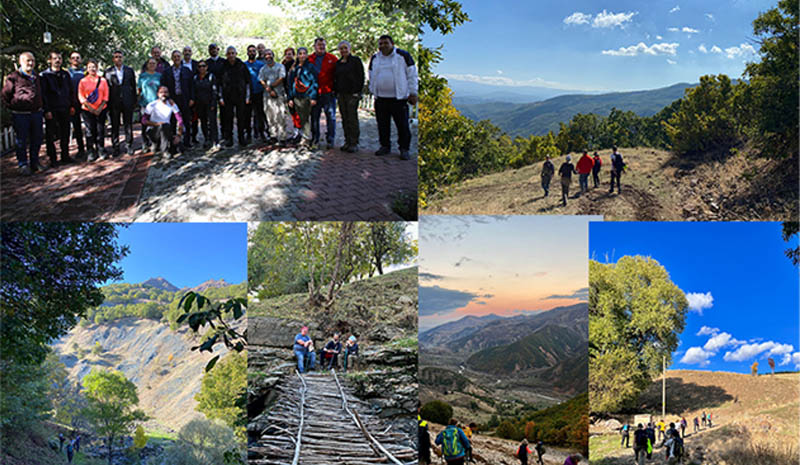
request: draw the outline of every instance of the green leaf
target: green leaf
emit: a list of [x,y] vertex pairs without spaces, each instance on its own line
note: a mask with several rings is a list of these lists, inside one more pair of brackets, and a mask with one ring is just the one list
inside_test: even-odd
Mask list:
[[193,292],[189,292],[183,297],[181,301],[181,305],[183,306],[184,312],[189,312],[191,308],[192,304],[197,296],[197,294]]
[[205,371],[207,372],[211,370],[214,367],[220,356],[218,355],[214,357],[206,364]]

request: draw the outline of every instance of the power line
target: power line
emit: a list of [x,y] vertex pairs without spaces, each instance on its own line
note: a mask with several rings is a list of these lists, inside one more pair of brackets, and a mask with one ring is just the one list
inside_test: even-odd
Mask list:
[[55,25],[54,25],[50,23],[39,14],[37,10],[30,5],[26,0],[21,0],[32,12],[44,22],[46,26],[51,26],[56,29]]

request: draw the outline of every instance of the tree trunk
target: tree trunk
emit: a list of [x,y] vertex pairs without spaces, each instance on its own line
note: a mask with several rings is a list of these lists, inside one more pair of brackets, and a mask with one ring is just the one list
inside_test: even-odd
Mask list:
[[108,438],[108,465],[113,465],[112,460],[112,454],[113,440],[114,436],[110,435]]

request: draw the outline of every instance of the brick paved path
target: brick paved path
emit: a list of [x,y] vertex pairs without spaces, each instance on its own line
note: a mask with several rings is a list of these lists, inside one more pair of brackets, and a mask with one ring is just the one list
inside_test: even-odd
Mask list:
[[[364,111],[360,115],[362,134],[361,152],[354,154],[343,153],[338,150],[315,151],[293,148],[282,149],[253,145],[244,150],[232,149],[209,151],[195,150],[173,157],[142,155],[64,166],[28,177],[18,175],[14,154],[7,154],[0,162],[0,217],[4,221],[252,221],[301,219],[324,220],[392,220],[401,219],[390,209],[397,192],[417,192],[416,128],[412,128],[412,160],[401,160],[394,145],[392,154],[377,158],[372,154],[377,148],[377,132],[374,116]],[[341,125],[337,124],[336,148],[343,143]],[[49,163],[43,146],[39,161],[45,165]],[[137,126],[135,132],[137,149],[141,143]],[[70,150],[74,153],[78,150],[73,143]]]

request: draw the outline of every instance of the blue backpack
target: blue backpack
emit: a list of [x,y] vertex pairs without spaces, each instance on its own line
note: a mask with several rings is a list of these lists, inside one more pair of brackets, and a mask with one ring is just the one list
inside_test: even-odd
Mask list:
[[442,451],[445,457],[452,457],[457,456],[463,453],[463,446],[460,441],[457,428],[447,428],[442,432],[443,436]]

